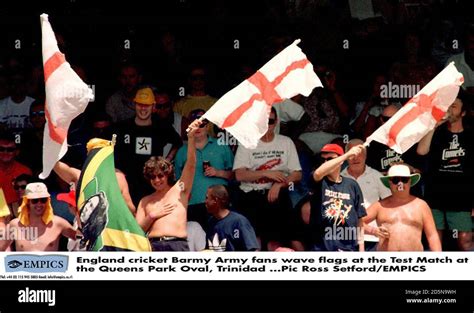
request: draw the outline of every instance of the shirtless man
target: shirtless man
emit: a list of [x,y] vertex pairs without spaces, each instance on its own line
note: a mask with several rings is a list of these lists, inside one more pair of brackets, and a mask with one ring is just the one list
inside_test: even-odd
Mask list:
[[[410,194],[410,188],[418,182],[420,178],[420,174],[410,174],[409,166],[402,164],[390,166],[388,175],[380,178],[385,186],[390,188],[392,195],[371,205],[367,210],[368,215],[364,219],[365,226],[364,231],[381,239],[377,248],[378,251],[423,251],[422,238],[422,232],[424,231],[431,251],[441,251],[441,244],[430,208],[426,202]],[[377,222],[378,227],[374,227],[367,225],[375,219]]]
[[[72,183],[76,186],[81,174],[81,170],[71,167],[65,163],[58,161],[54,168],[55,173],[64,181],[70,184]],[[136,211],[135,205],[133,203],[130,195],[129,190],[128,184],[124,173],[117,169],[115,170],[116,177],[123,197],[128,207],[133,215],[135,215]]]
[[7,226],[9,234],[13,233],[17,234],[17,238],[6,238],[0,241],[0,250],[5,251],[15,240],[16,251],[58,251],[60,235],[70,238],[75,238],[76,232],[70,224],[62,218],[54,215],[51,205],[50,195],[46,186],[42,183],[31,183],[27,185],[23,202],[20,208],[20,212],[18,218],[13,219]]
[[196,153],[194,141],[194,136],[196,131],[203,122],[197,120],[189,125],[187,160],[184,166],[181,178],[177,182],[173,184],[174,178],[174,170],[172,164],[162,157],[152,157],[145,163],[144,170],[144,174],[152,186],[156,191],[150,195],[143,197],[138,206],[136,218],[139,224],[148,235],[153,251],[189,251],[187,240],[187,208],[194,178],[196,162]]

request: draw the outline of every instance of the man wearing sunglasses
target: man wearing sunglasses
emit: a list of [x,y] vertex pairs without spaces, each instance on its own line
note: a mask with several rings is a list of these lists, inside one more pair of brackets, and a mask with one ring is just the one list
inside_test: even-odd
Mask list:
[[18,211],[20,206],[22,202],[23,197],[25,193],[26,186],[33,181],[33,177],[30,175],[24,174],[20,175],[14,179],[13,184],[13,188],[15,191],[19,200],[11,203],[10,207],[11,213],[11,218],[14,218],[18,216]]
[[[387,176],[380,178],[383,184],[391,189],[392,195],[371,205],[367,210],[368,214],[364,219],[365,227],[365,231],[369,234],[377,236],[380,240],[377,249],[379,251],[423,251],[422,236],[423,231],[426,236],[431,251],[441,251],[441,244],[430,208],[426,202],[410,194],[410,188],[420,181],[420,174],[411,174],[408,166],[404,164],[398,164],[390,167]],[[367,225],[374,220],[376,220],[378,227]]]
[[187,208],[193,184],[196,166],[196,152],[194,138],[197,131],[202,123],[200,120],[196,120],[189,125],[186,165],[185,163],[181,177],[175,182],[174,168],[171,162],[162,157],[151,157],[145,164],[143,170],[143,174],[155,191],[141,199],[137,209],[136,219],[138,223],[148,235],[153,251],[189,251],[189,246],[187,240]]
[[16,229],[16,234],[18,234],[18,238],[9,238],[6,240],[0,240],[0,250],[6,250],[14,240],[15,242],[16,251],[58,251],[59,245],[59,239],[64,236],[75,240],[76,230],[67,221],[60,217],[53,214],[51,203],[50,195],[45,184],[41,183],[31,183],[26,186],[25,193],[22,204],[19,209],[19,216],[11,221],[7,226],[11,229]]
[[0,188],[2,188],[4,192],[6,200],[9,205],[14,202],[19,200],[16,194],[12,183],[15,178],[22,174],[32,175],[31,170],[26,166],[18,162],[16,159],[19,153],[19,151],[16,144],[14,135],[10,132],[5,131],[3,132],[0,131]]

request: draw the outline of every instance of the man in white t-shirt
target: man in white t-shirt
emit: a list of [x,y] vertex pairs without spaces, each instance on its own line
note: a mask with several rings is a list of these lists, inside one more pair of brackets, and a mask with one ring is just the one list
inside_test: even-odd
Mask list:
[[11,75],[9,79],[10,96],[0,101],[0,124],[3,124],[14,133],[21,133],[26,128],[30,127],[29,121],[30,107],[34,99],[26,95],[26,79],[22,73],[16,73]]
[[[364,202],[363,204],[366,209],[372,204],[391,195],[391,190],[384,186],[380,179],[383,175],[376,170],[366,165],[367,153],[364,148],[360,154],[353,158],[348,160],[349,166],[341,172],[341,176],[352,178],[358,183],[362,191]],[[372,235],[364,234],[364,242],[365,251],[376,251],[377,244],[379,240],[378,237]],[[350,150],[353,147],[365,143],[359,139],[351,139],[346,146],[346,152]],[[375,220],[368,225],[375,227],[378,227]]]
[[256,232],[258,238],[261,242],[261,247],[270,250],[275,250],[287,241],[291,240],[289,232],[291,227],[291,204],[289,199],[288,192],[293,190],[295,183],[301,180],[301,168],[296,149],[290,138],[274,133],[277,120],[276,110],[272,108],[269,119],[268,131],[260,140],[255,150],[239,146],[235,157],[233,169],[237,180],[241,182],[238,207],[243,215],[249,219]]

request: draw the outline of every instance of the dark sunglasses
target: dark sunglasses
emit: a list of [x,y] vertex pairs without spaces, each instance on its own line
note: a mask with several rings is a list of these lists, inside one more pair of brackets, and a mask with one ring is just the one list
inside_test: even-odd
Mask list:
[[321,159],[325,162],[336,158],[337,157],[321,157]]
[[380,119],[381,118],[383,122],[387,122],[391,117],[392,116],[388,116],[380,115]]
[[0,152],[14,152],[16,151],[16,147],[0,147]]
[[411,177],[391,177],[390,180],[393,184],[398,184],[400,181],[405,184],[409,182],[410,178]]
[[30,200],[32,204],[36,204],[36,203],[40,202],[44,204],[47,202],[48,198],[39,198],[35,199],[30,199]]
[[204,120],[200,126],[198,127],[201,128],[205,128],[209,123],[209,121],[208,120]]
[[43,116],[45,115],[45,111],[34,111],[36,112],[31,112],[31,116]]
[[13,186],[14,190],[18,190],[20,189],[24,190],[26,189],[26,185],[15,185]]
[[276,121],[277,120],[273,118],[269,118],[268,123],[270,125],[276,124],[275,123]]
[[160,179],[164,178],[166,176],[162,173],[158,173],[160,174],[151,174],[146,177],[150,180],[153,180],[157,178],[158,177]]

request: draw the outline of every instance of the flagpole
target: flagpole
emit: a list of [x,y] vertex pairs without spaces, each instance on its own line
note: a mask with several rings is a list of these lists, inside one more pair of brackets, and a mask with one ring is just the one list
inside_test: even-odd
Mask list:
[[[204,118],[203,117],[204,115],[198,118],[198,120],[202,122]],[[188,134],[190,130],[191,130],[189,126],[186,130],[186,131]]]

